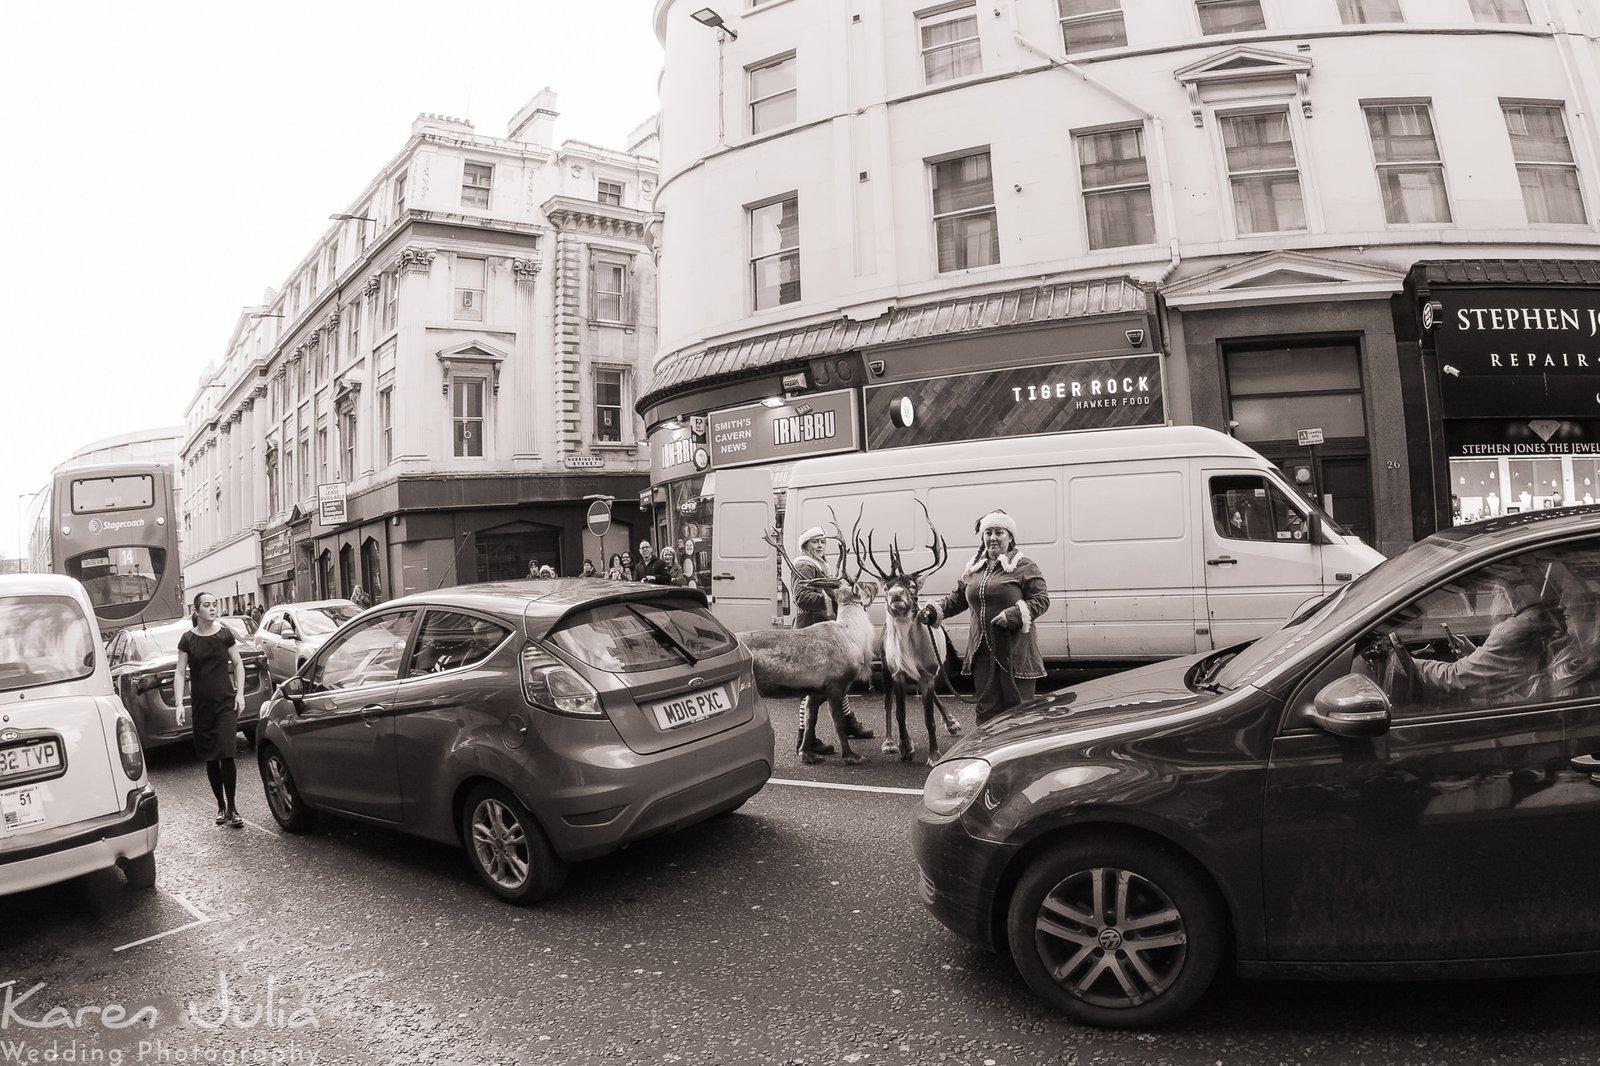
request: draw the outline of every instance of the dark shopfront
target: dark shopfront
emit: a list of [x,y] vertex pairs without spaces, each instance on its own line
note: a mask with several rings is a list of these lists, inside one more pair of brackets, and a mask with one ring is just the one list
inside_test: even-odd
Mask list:
[[1443,261],[1418,263],[1409,274],[1396,314],[1397,330],[1405,339],[1402,378],[1416,502],[1414,511],[1418,535],[1481,518],[1593,502],[1600,498],[1600,264],[1586,261]]

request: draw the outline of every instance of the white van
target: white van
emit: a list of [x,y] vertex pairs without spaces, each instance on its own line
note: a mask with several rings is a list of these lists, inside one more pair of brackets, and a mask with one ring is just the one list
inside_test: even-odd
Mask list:
[[159,834],[157,798],[148,781],[138,732],[111,686],[107,658],[88,597],[81,583],[61,575],[0,575],[0,894],[25,891],[117,865],[132,887],[149,889],[156,880],[155,851]]
[[[714,611],[735,631],[787,624],[772,551],[759,538],[782,503],[787,533],[836,519],[847,537],[858,518],[886,567],[889,543],[897,536],[908,570],[931,562],[929,519],[948,543],[950,559],[924,582],[924,601],[947,594],[978,548],[974,522],[988,511],[1001,507],[1017,520],[1021,550],[1040,565],[1049,585],[1052,605],[1038,623],[1042,654],[1048,661],[1127,662],[1157,660],[1229,646],[1271,632],[1301,606],[1345,584],[1382,561],[1382,555],[1343,530],[1292,488],[1269,461],[1232,437],[1199,426],[1118,429],[935,445],[884,452],[860,452],[798,461],[788,473],[786,498],[774,493],[772,471],[719,470],[715,502]],[[964,647],[964,614],[948,622],[958,648]]]

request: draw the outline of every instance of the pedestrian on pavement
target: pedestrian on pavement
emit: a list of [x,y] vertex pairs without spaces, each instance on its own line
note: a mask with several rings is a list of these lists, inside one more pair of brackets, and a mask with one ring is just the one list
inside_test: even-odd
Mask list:
[[1034,697],[1037,679],[1045,675],[1034,621],[1046,611],[1050,602],[1045,578],[1036,564],[1024,556],[1018,546],[1016,521],[1001,509],[985,514],[977,523],[980,547],[961,575],[955,589],[941,603],[925,605],[919,613],[920,621],[930,625],[970,609],[972,618],[961,672],[973,676],[977,699],[977,722],[982,723]]
[[583,562],[582,568],[579,577],[590,578],[599,576],[597,573],[594,562],[590,559],[586,558]]
[[620,571],[619,580],[628,581],[634,580],[633,573],[633,563],[631,554],[625,551],[621,554],[620,561]]
[[621,555],[613,553],[608,562],[605,577],[610,580],[619,581],[628,579],[623,566]]
[[655,556],[653,547],[649,541],[642,541],[639,546],[639,558],[633,567],[632,575],[634,580],[654,584],[671,584],[670,572],[661,558]]
[[360,584],[356,584],[352,589],[350,599],[356,606],[364,610],[371,605],[370,599]]
[[[809,582],[831,582],[834,578],[825,558],[827,539],[826,531],[820,526],[813,526],[802,531],[797,540],[798,551],[793,568],[796,580],[795,600],[796,612],[794,629],[802,629],[823,621],[835,620],[837,616],[837,601],[833,588]],[[844,696],[845,730],[849,739],[871,739],[876,734],[856,717],[849,692]],[[809,696],[802,698],[796,750],[800,752],[806,733],[807,713],[815,713]],[[821,741],[812,754],[829,755],[834,753],[834,747]]]
[[536,558],[531,558],[528,564],[528,571],[526,577],[529,579],[537,579],[540,575],[540,564]]
[[678,564],[675,549],[667,545],[662,550],[660,555],[661,561],[668,571],[668,580],[670,584],[681,586],[686,584],[683,568]]
[[177,725],[185,725],[184,697],[187,689],[192,701],[192,738],[196,755],[206,761],[206,772],[218,806],[215,824],[239,828],[244,825],[235,807],[236,777],[235,755],[239,716],[244,710],[244,667],[237,639],[231,629],[218,623],[220,608],[216,597],[201,592],[193,598],[191,618],[192,629],[180,636],[174,682]]
[[541,567],[538,575],[540,579],[553,579],[557,577],[556,571],[550,565],[545,565]]

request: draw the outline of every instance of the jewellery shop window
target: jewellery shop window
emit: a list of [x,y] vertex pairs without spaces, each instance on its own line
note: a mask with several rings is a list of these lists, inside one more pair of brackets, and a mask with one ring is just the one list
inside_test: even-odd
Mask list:
[[714,490],[710,474],[704,474],[681,479],[667,484],[671,543],[676,549],[685,585],[699,589],[707,595],[711,595],[712,530]]

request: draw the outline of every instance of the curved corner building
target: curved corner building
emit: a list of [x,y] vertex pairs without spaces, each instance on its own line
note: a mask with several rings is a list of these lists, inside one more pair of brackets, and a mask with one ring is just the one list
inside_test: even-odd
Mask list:
[[1108,426],[1189,423],[1235,432],[1367,541],[1390,553],[1436,528],[1480,515],[1593,500],[1600,492],[1600,285],[1595,104],[1600,101],[1600,12],[1576,0],[772,0],[658,0],[654,28],[663,45],[659,341],[652,382],[636,404],[649,430],[657,533],[691,549],[705,578],[719,536],[710,500],[733,480],[784,483],[786,464],[808,454]]

